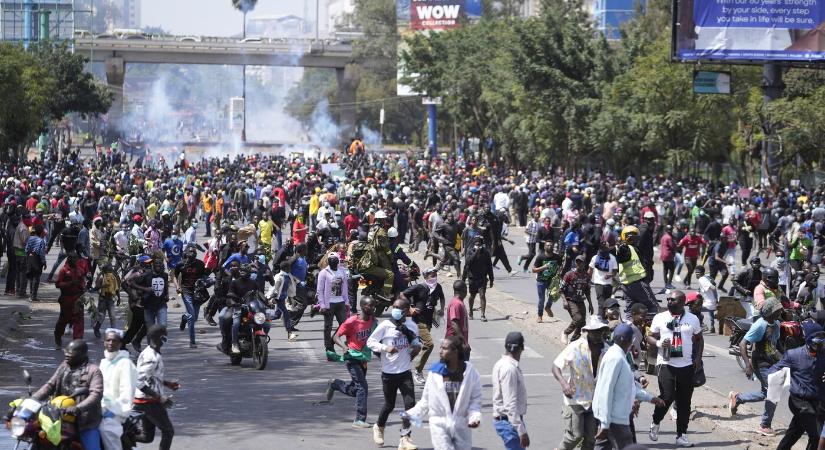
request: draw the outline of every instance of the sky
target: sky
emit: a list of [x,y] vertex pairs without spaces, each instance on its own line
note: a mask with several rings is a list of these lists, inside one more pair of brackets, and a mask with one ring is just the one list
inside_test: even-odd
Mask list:
[[[233,8],[231,0],[142,0],[142,26],[159,26],[175,35],[223,36],[241,35],[243,25],[242,14]],[[306,1],[310,15],[314,16],[316,0],[259,0],[256,9],[248,14],[249,19],[259,14],[271,15],[276,14],[291,14],[303,16]]]

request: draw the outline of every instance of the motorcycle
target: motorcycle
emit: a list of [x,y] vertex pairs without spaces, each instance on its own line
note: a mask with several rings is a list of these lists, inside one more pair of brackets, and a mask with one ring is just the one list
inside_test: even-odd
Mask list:
[[274,313],[271,309],[267,309],[267,303],[261,294],[256,290],[250,292],[245,295],[240,305],[235,306],[239,311],[241,321],[238,333],[238,345],[241,353],[232,353],[230,349],[221,349],[225,354],[229,355],[231,365],[240,365],[243,358],[252,358],[254,367],[258,370],[263,370],[266,366],[268,359],[268,344],[270,340],[268,334],[272,317]]
[[[75,426],[76,415],[65,413],[65,409],[76,405],[78,397],[88,395],[89,391],[86,387],[77,388],[68,396],[56,396],[43,403],[32,398],[31,375],[24,369],[23,375],[27,388],[27,398],[18,398],[10,403],[12,408],[6,415],[6,425],[16,442],[15,450],[22,448],[33,450],[59,450],[82,449],[78,431]],[[137,442],[147,443],[143,429],[143,414],[139,412],[132,412],[123,425],[124,431],[121,440],[123,449],[134,449]]]
[[[788,350],[799,347],[804,343],[801,322],[806,319],[796,309],[785,309],[779,325],[780,336],[777,342],[776,350],[783,354]],[[745,362],[741,355],[740,344],[753,323],[753,319],[745,318],[727,317],[726,320],[732,332],[729,341],[729,346],[728,353],[734,357],[742,370],[745,370]],[[749,344],[749,353],[752,349]]]
[[410,266],[402,265],[399,266],[401,278],[401,282],[396,284],[393,289],[391,297],[388,298],[380,294],[383,285],[383,281],[377,277],[368,274],[362,275],[355,275],[359,285],[360,296],[370,295],[376,300],[375,316],[378,317],[387,309],[391,306],[398,294],[417,281],[421,274],[420,269],[417,264],[413,262]]

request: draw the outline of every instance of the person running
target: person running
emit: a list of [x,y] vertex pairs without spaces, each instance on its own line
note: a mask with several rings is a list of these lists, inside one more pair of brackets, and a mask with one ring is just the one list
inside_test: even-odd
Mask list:
[[560,281],[560,273],[563,263],[562,257],[557,254],[555,244],[550,241],[546,241],[542,250],[536,257],[532,271],[536,276],[536,282],[538,298],[537,307],[537,323],[543,322],[543,314],[546,313],[549,317],[553,317],[552,305],[555,299],[553,298],[548,298],[548,291],[554,282]]
[[179,327],[181,331],[189,327],[189,347],[193,349],[197,348],[195,326],[200,311],[201,303],[195,302],[195,291],[197,282],[209,276],[208,272],[203,261],[197,259],[197,251],[194,246],[189,245],[184,251],[182,263],[176,266],[172,272],[173,281],[176,287],[177,292],[181,297],[187,313],[182,314]]
[[135,395],[137,379],[137,370],[135,365],[131,360],[128,351],[121,350],[123,332],[117,329],[111,328],[104,331],[104,355],[99,367],[103,377],[102,410],[102,421],[99,427],[102,442],[104,450],[122,450],[121,437],[123,433],[123,424],[128,417],[133,407],[133,399]]
[[406,410],[403,414],[419,423],[426,415],[428,419],[432,443],[435,448],[442,449],[471,450],[472,446],[471,431],[481,424],[482,390],[481,377],[473,365],[464,359],[464,340],[459,336],[451,336],[442,340],[439,355],[439,361],[431,367],[420,399],[413,408]]
[[[384,402],[376,422],[373,427],[373,439],[377,446],[384,446],[384,432],[389,415],[395,406],[397,392],[400,391],[404,402],[404,409],[408,410],[415,406],[415,389],[411,369],[412,361],[422,348],[418,336],[418,326],[409,318],[410,312],[410,306],[408,301],[404,299],[399,299],[394,302],[390,312],[391,318],[380,323],[367,340],[368,347],[374,352],[381,352],[381,377],[384,396]],[[411,441],[411,427],[409,419],[402,419],[402,426],[399,444],[399,450],[417,450],[417,446]]]
[[[728,396],[729,400],[728,404],[731,415],[735,416],[740,405],[745,403],[765,401],[764,409],[757,432],[764,436],[772,436],[776,434],[771,425],[777,404],[767,399],[768,376],[772,371],[772,366],[780,360],[780,354],[776,347],[780,336],[779,327],[779,320],[783,312],[782,306],[778,299],[772,298],[763,304],[760,313],[760,317],[753,323],[740,343],[740,354],[745,364],[745,372],[746,378],[751,379],[755,376],[762,386],[760,391],[744,393],[731,391]],[[753,345],[753,353],[749,355],[749,345]]]
[[65,263],[58,273],[55,285],[60,291],[58,302],[60,306],[60,312],[54,329],[55,347],[58,349],[62,348],[62,337],[68,324],[72,325],[72,336],[74,340],[82,339],[84,334],[84,310],[76,303],[82,300],[82,296],[85,290],[85,278],[88,266],[85,261],[78,256],[76,252],[69,252]]
[[160,450],[170,450],[174,434],[174,428],[166,410],[172,405],[172,399],[166,395],[166,388],[177,391],[181,385],[176,381],[165,379],[165,366],[160,350],[167,340],[166,326],[158,324],[152,324],[147,331],[147,337],[149,344],[140,354],[137,361],[137,375],[136,392],[134,400],[134,410],[144,413],[144,430],[146,434],[146,439],[149,443],[154,440],[155,430],[159,429],[161,433]]
[[[564,331],[562,342],[565,345],[571,341],[577,340],[581,335],[581,328],[585,323],[585,313],[594,314],[593,304],[590,295],[590,277],[588,273],[585,255],[578,255],[575,259],[575,268],[566,273],[562,278],[560,289],[564,303],[564,307],[569,313],[571,317],[571,322]],[[585,310],[585,301],[587,301],[587,310]]]
[[[376,322],[374,317],[375,303],[371,296],[364,296],[360,301],[360,311],[358,315],[350,316],[339,328],[333,337],[334,343],[344,351],[342,359],[345,363],[351,378],[349,384],[339,379],[329,380],[325,394],[327,401],[331,401],[335,391],[340,392],[348,396],[356,398],[356,416],[352,424],[352,428],[369,428],[373,426],[366,422],[367,415],[368,385],[366,377],[367,366],[372,354],[371,350],[367,345],[367,340],[376,327]],[[341,338],[345,338],[345,343]]]
[[494,283],[494,275],[491,255],[485,245],[482,237],[477,236],[473,244],[473,248],[470,253],[465,262],[464,271],[461,278],[469,287],[469,318],[473,320],[474,302],[476,295],[479,295],[480,301],[481,321],[486,323],[486,291],[489,281],[489,287],[492,288]]
[[492,399],[493,421],[496,432],[502,440],[507,450],[522,450],[530,446],[530,440],[524,418],[527,411],[527,393],[523,374],[519,366],[520,358],[525,348],[525,341],[522,333],[514,331],[508,333],[505,339],[505,354],[495,363],[492,372],[493,395]]
[[[419,354],[413,377],[417,384],[424,384],[425,380],[423,374],[424,367],[434,347],[431,332],[434,322],[438,320],[436,313],[442,318],[444,314],[445,298],[442,287],[438,280],[438,271],[435,267],[424,271],[424,283],[412,285],[400,294],[411,303],[411,317],[418,327],[418,333],[422,346],[422,350]],[[440,304],[440,308],[436,311],[436,306]]]
[[597,303],[597,313],[601,315],[605,300],[612,297],[613,291],[613,281],[618,272],[618,264],[615,257],[611,252],[610,244],[606,241],[601,241],[597,254],[592,257],[589,264],[591,276],[591,281],[595,291]]
[[447,307],[446,320],[447,325],[445,335],[445,337],[454,336],[460,336],[464,339],[466,355],[465,353],[465,360],[469,360],[471,349],[469,343],[469,331],[468,327],[469,323],[467,311],[464,301],[467,295],[467,288],[465,283],[461,280],[457,280],[453,282],[453,291],[454,295]]
[[347,315],[347,307],[349,300],[348,276],[345,270],[339,264],[339,255],[333,252],[327,256],[327,267],[319,271],[317,282],[317,291],[318,307],[324,318],[324,344],[327,351],[334,351],[334,342],[332,336],[332,329],[333,319],[337,320],[339,328],[345,322]]

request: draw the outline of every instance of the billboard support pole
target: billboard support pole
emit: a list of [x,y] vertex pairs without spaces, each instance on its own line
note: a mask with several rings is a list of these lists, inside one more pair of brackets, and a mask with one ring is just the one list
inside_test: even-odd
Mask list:
[[427,105],[428,119],[428,147],[431,159],[436,158],[437,154],[437,107],[435,103]]
[[[778,168],[776,160],[776,149],[773,143],[773,139],[775,135],[773,124],[768,114],[763,126],[765,137],[762,143],[762,165],[761,176],[763,180],[768,180],[771,185],[778,185]],[[763,81],[762,85],[763,93],[763,104],[766,108],[772,101],[780,98],[783,92],[785,85],[782,79],[782,69],[777,63],[765,63],[763,67]]]

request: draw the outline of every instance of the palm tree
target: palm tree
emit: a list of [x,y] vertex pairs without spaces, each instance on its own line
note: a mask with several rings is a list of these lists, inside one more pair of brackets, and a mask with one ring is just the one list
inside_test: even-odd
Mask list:
[[244,13],[252,11],[255,7],[257,3],[257,0],[231,0],[234,7]]

